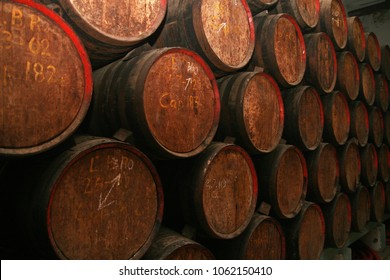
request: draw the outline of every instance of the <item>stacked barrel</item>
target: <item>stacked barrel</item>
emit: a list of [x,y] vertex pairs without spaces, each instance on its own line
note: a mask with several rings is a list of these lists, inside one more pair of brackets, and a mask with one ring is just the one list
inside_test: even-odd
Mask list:
[[389,88],[389,46],[381,47],[374,33],[365,32],[358,17],[348,17],[340,0],[263,1],[259,0],[150,0],[136,1],[4,0],[0,5],[0,144],[0,168],[1,216],[6,226],[0,238],[3,258],[128,259],[318,259],[325,247],[343,248],[351,231],[363,231],[368,221],[381,222],[389,208],[390,150]]

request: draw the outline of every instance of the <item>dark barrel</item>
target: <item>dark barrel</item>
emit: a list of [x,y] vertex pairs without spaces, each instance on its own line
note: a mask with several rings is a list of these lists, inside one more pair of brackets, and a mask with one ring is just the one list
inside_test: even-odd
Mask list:
[[141,152],[129,144],[105,138],[78,137],[73,145],[52,158],[46,156],[30,162],[14,163],[15,169],[11,170],[15,177],[11,177],[6,186],[14,189],[13,203],[15,220],[17,235],[21,237],[19,242],[43,259],[54,258],[79,260],[81,259],[139,259],[146,251],[157,234],[162,220],[163,212],[163,193],[159,177],[151,161]]
[[166,227],[161,227],[159,232],[149,249],[143,257],[143,259],[148,260],[213,260],[214,256],[207,248],[200,244],[192,240],[187,238],[180,234]]
[[253,18],[255,23],[256,36],[255,45],[255,49],[250,66],[263,68],[266,72],[270,73],[281,86],[286,87],[290,87],[298,85],[303,79],[306,67],[306,51],[304,39],[301,31],[295,20],[289,14],[279,14],[275,15],[265,14],[259,14]]
[[319,205],[311,202],[304,202],[302,209],[296,217],[292,219],[284,220],[282,224],[286,237],[286,251],[287,259],[297,259],[306,260],[319,259],[323,249],[325,240],[325,223],[322,211]]
[[229,240],[225,240],[216,246],[216,256],[220,259],[243,260],[281,260],[285,259],[285,236],[280,224],[276,219],[269,216],[262,215],[255,213],[250,223],[244,232],[236,238]]
[[377,154],[375,145],[371,143],[368,143],[365,147],[361,149],[360,155],[361,159],[361,180],[364,185],[370,187],[374,186],[376,182],[378,175],[378,156]]
[[228,0],[168,0],[168,11],[164,26],[154,45],[159,48],[164,47],[173,47],[180,46],[193,50],[205,59],[214,72],[220,75],[227,73],[236,71],[244,67],[249,61],[253,53],[255,37],[252,15],[245,0],[232,1]]
[[390,112],[388,111],[383,114],[384,130],[384,139],[389,146],[390,144]]
[[390,46],[388,45],[384,45],[386,46],[382,46],[381,51],[381,70],[383,74],[384,74],[388,81],[390,81]]
[[69,22],[82,40],[87,49],[89,56],[95,68],[103,66],[126,55],[126,53],[140,43],[144,41],[157,31],[165,16],[167,8],[167,0],[143,0],[139,1],[129,0],[111,0],[89,1],[59,0],[37,0],[46,4],[57,4],[64,19]]
[[359,68],[360,72],[360,76],[359,95],[359,99],[363,101],[368,105],[370,106],[374,104],[375,100],[375,78],[374,73],[371,66],[370,65],[366,63],[362,63]]
[[148,153],[156,157],[167,158],[182,158],[195,155],[204,150],[213,139],[219,122],[220,106],[220,99],[217,84],[214,76],[207,64],[194,52],[181,48],[164,48],[145,52],[137,56],[129,56],[100,69],[94,72],[94,98],[88,123],[90,133],[98,135],[111,136],[119,129],[123,128],[131,131],[136,144]]
[[390,102],[390,95],[389,91],[388,82],[386,78],[383,74],[379,73],[375,75],[375,84],[376,88],[375,93],[375,100],[374,104],[378,107],[384,112],[388,111]]
[[322,140],[324,124],[324,114],[321,100],[315,88],[308,86],[299,86],[282,92],[285,112],[285,124],[283,132],[283,138],[287,140],[287,143],[295,145],[303,150],[315,150]]
[[359,66],[353,54],[349,51],[345,51],[337,54],[337,63],[338,67],[337,74],[338,72],[337,78],[337,82],[336,84],[337,88],[347,96],[349,100],[356,100],[358,96],[359,92],[360,75]]
[[377,37],[375,33],[373,32],[367,32],[366,34],[365,32],[366,38],[366,52],[365,61],[370,64],[370,65],[374,71],[379,71],[381,66],[381,48]]
[[356,59],[360,62],[363,62],[365,57],[366,49],[366,39],[364,31],[364,28],[361,21],[359,17],[355,16],[351,17],[348,17],[347,19],[348,35],[347,46],[346,48],[355,55]]
[[329,35],[331,39],[334,44],[335,49],[339,51],[344,49],[346,46],[348,38],[348,28],[346,12],[344,6],[343,2],[340,0],[320,0],[320,17],[318,25],[316,30],[319,31],[325,32]]
[[272,8],[281,0],[246,0],[247,3],[253,15],[255,15],[265,10],[267,10]]
[[323,212],[326,227],[325,236],[325,243],[327,247],[340,248],[344,247],[349,238],[349,234],[351,230],[351,206],[350,201],[348,197],[345,193],[339,193],[331,203],[322,205],[321,207]]
[[369,190],[371,202],[371,213],[370,217],[372,221],[379,222],[380,224],[383,220],[384,215],[385,211],[385,204],[386,202],[384,184],[380,181],[378,181],[373,188],[370,188]]
[[385,143],[384,142],[378,150],[378,178],[383,182],[389,182],[390,178],[390,153],[389,146]]
[[340,183],[343,191],[347,193],[351,193],[355,192],[358,186],[360,181],[361,169],[361,161],[359,149],[356,139],[352,138],[342,147],[338,148],[338,152],[340,165]]
[[339,91],[335,91],[330,94],[325,95],[321,96],[323,106],[324,110],[324,129],[323,138],[326,142],[330,142],[336,146],[344,145],[347,141],[349,136],[350,128],[350,115],[349,106],[346,97]]
[[300,27],[303,32],[308,32],[312,30],[312,29],[316,27],[319,21],[320,13],[320,0],[279,0],[275,8],[271,12],[275,11],[277,13],[286,13],[292,16],[296,20]]
[[244,148],[251,154],[271,152],[277,146],[281,139],[283,130],[285,115],[282,97],[278,86],[274,79],[269,75],[264,73],[248,72],[244,72],[224,77],[218,81],[221,99],[221,116],[216,138],[223,141],[225,137],[230,136],[236,138],[236,143]]
[[1,34],[0,48],[1,52],[0,65],[0,128],[0,155],[13,156],[25,156],[44,152],[52,148],[71,136],[83,121],[89,107],[92,95],[92,75],[90,63],[86,52],[80,40],[66,22],[51,10],[33,1],[20,0],[12,1],[1,1],[0,10]]
[[168,162],[162,161],[156,164],[163,183],[166,200],[164,215],[165,225],[181,233],[186,224],[196,230],[199,235],[220,239],[230,239],[236,237],[242,233],[249,223],[254,213],[258,194],[258,186],[256,173],[251,159],[244,149],[236,145],[217,142],[213,142],[200,154],[189,159]]
[[333,91],[336,84],[337,76],[337,62],[336,53],[332,42],[326,33],[321,32],[319,33],[307,34],[304,36],[307,54],[307,62],[305,76],[305,80],[316,88],[320,94],[327,94]]
[[386,199],[385,206],[385,211],[386,213],[390,213],[390,182],[386,182],[384,185],[385,191],[385,201]]
[[355,193],[349,195],[351,204],[352,216],[352,230],[358,232],[362,232],[365,228],[367,224],[370,219],[371,205],[370,194],[368,190],[365,186],[361,185],[357,188]]
[[291,218],[297,215],[301,209],[304,200],[305,200],[307,189],[307,168],[305,159],[299,149],[294,146],[280,144],[272,153],[252,157],[258,175],[259,187],[259,200],[264,201],[271,205],[271,210],[274,215],[279,218]]
[[369,109],[369,120],[370,126],[369,137],[369,141],[376,145],[375,146],[379,147],[382,145],[384,137],[384,125],[383,114],[379,108],[377,107],[372,107],[370,108]]
[[349,103],[350,113],[351,118],[350,137],[353,138],[353,137],[357,139],[359,146],[363,147],[368,144],[369,130],[369,118],[367,109],[365,103],[361,101],[354,101]]
[[328,203],[332,201],[339,190],[339,164],[337,152],[334,146],[328,143],[321,143],[315,151],[306,154],[306,158],[308,170],[308,181],[307,200],[319,203]]

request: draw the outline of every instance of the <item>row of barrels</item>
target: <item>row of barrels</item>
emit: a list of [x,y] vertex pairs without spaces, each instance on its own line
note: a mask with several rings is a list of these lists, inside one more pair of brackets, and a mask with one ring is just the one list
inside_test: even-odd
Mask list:
[[[382,76],[375,81],[374,71],[379,71],[378,62],[388,51],[379,52],[376,41],[367,37],[366,60],[357,62],[353,50],[343,52],[342,36],[348,34],[341,1],[307,1],[306,5],[297,4],[302,10],[315,6],[313,11],[341,15],[336,17],[323,16],[324,22],[304,28],[292,16],[282,13],[287,6],[280,0],[273,10],[253,17],[249,10],[254,1],[151,1],[139,8],[152,13],[152,2],[161,4],[168,13],[161,31],[152,35],[153,46],[112,47],[109,42],[95,44],[96,26],[121,25],[104,17],[113,5],[73,4],[57,0],[55,7],[71,23],[78,36],[52,11],[31,0],[3,1],[0,5],[4,18],[2,48],[4,54],[1,107],[2,127],[0,153],[4,155],[28,155],[40,153],[57,146],[57,150],[26,160],[9,160],[0,170],[5,178],[1,181],[3,213],[11,228],[9,238],[21,235],[21,244],[45,257],[79,259],[142,258],[155,241],[161,224],[205,244],[205,248],[228,248],[224,241],[242,238],[232,251],[240,251],[249,258],[256,258],[256,245],[265,247],[263,258],[318,258],[325,241],[324,231],[332,227],[327,223],[325,205],[347,200],[345,195],[338,195],[339,179],[342,191],[352,196],[360,194],[359,179],[371,190],[388,188],[389,158],[388,86],[385,78],[388,60],[382,58]],[[275,242],[262,241],[250,233],[259,227],[259,221],[249,226],[257,208],[276,218],[260,217],[274,227],[266,230]],[[82,18],[83,32],[77,28],[78,19],[70,19],[75,10],[93,12],[92,19],[101,21],[89,27]],[[111,139],[70,137],[82,123],[81,131],[131,142],[141,149]],[[384,191],[377,191],[379,199],[370,203],[382,214]],[[334,206],[340,216],[347,206]],[[107,61],[120,57],[116,62],[99,69]],[[15,63],[15,54],[26,54]],[[120,1],[128,9],[135,4]],[[20,168],[29,174],[20,178]],[[348,222],[340,222],[336,225],[348,227]],[[92,74],[89,59],[96,69]],[[341,240],[330,246],[342,246]],[[360,73],[352,76],[342,76],[349,73]],[[356,95],[356,83],[361,85]],[[272,252],[273,243],[279,248]],[[279,145],[282,137],[287,143]],[[340,91],[332,92],[336,85]]]
[[[381,52],[375,33],[365,33],[358,17],[347,18],[341,0],[307,1],[252,1],[237,0],[169,1],[146,1],[144,6],[129,1],[105,1],[100,5],[87,2],[41,0],[47,7],[30,0],[2,1],[2,50],[0,115],[1,119],[0,154],[4,156],[24,156],[37,154],[51,149],[64,141],[80,129],[90,134],[111,137],[122,128],[130,131],[125,139],[131,139],[149,155],[158,158],[184,158],[193,156],[204,150],[217,133],[217,141],[231,136],[252,153],[268,153],[274,149],[282,136],[303,149],[314,150],[320,143],[323,119],[336,107],[341,107],[340,114],[347,114],[344,101],[363,101],[371,115],[372,106],[380,108],[381,112],[372,113],[376,118],[388,119],[389,95],[388,83],[390,50],[387,45]],[[326,125],[324,141],[338,145],[345,144],[345,135],[335,135]],[[93,72],[89,62],[110,57],[116,61]],[[328,108],[321,108],[318,95],[323,95],[322,101]],[[331,96],[334,90],[342,92],[337,98]],[[387,120],[385,127],[387,139],[390,131]],[[124,26],[129,26],[132,34],[126,34]],[[372,124],[374,132],[382,124]],[[306,118],[311,112],[313,123]],[[299,90],[295,87],[314,87]],[[130,18],[122,11],[130,11]],[[349,115],[344,115],[345,126]]]
[[[198,155],[186,160],[152,162],[141,152],[129,144],[107,138],[83,137],[79,136],[73,144],[54,158],[47,156],[21,161],[9,161],[1,164],[1,215],[7,230],[3,231],[1,239],[2,255],[13,250],[19,253],[15,258],[110,259],[135,259],[155,255],[152,248],[161,249],[161,243],[179,250],[180,246],[171,244],[169,240],[189,247],[188,256],[199,257],[199,252],[193,252],[193,246],[197,243],[211,251],[216,258],[277,259],[318,259],[324,246],[341,248],[345,245],[351,231],[363,231],[368,221],[382,222],[385,212],[390,212],[389,151],[385,161],[380,164],[385,172],[371,185],[361,184],[354,165],[359,162],[359,151],[355,140],[338,154],[332,145],[323,143],[318,150],[305,155],[294,146],[281,144],[270,154],[250,157],[241,147],[234,144],[215,142]],[[354,182],[354,189],[346,189],[341,179],[345,175]],[[348,158],[346,148],[358,153],[358,159]],[[177,234],[168,234],[162,229],[159,237],[160,228],[168,228]],[[182,237],[174,238],[179,232]]]

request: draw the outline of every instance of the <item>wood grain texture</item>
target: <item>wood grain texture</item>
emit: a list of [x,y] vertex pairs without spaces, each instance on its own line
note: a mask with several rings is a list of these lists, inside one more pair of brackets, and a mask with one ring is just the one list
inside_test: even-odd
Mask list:
[[367,32],[366,34],[365,32],[366,38],[366,53],[365,60],[367,64],[368,62],[374,71],[379,71],[381,66],[381,48],[377,37],[375,33],[373,32]]
[[347,17],[348,37],[347,44],[346,49],[347,49],[353,53],[358,62],[363,62],[365,58],[366,50],[366,39],[363,25],[359,17],[354,16],[354,17]]
[[352,138],[343,146],[338,149],[339,158],[340,166],[340,183],[343,191],[347,193],[351,193],[355,192],[359,185],[361,172],[361,161],[359,149],[356,139]]
[[359,146],[363,147],[367,145],[368,141],[369,133],[369,118],[367,109],[365,103],[361,101],[354,101],[349,103],[350,114],[351,118],[350,138],[356,138],[358,142]]
[[370,195],[366,186],[360,185],[357,189],[355,193],[349,195],[351,204],[352,216],[352,222],[351,226],[353,231],[360,232],[364,230],[366,225],[370,219],[371,205]]

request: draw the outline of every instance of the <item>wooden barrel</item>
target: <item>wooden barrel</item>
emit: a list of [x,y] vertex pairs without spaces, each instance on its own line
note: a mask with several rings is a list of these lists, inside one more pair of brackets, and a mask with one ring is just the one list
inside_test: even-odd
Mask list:
[[262,68],[273,76],[280,85],[284,87],[290,87],[298,85],[303,79],[306,67],[306,52],[304,39],[301,31],[295,20],[288,14],[267,15],[259,14],[253,18],[255,25],[256,34],[255,49],[251,62],[252,66]]
[[365,60],[367,64],[368,62],[374,71],[379,71],[381,66],[381,48],[377,37],[375,33],[373,32],[367,32],[369,33],[365,33],[366,37],[366,53]]
[[368,105],[370,106],[374,104],[375,100],[375,77],[372,69],[370,65],[366,63],[362,63],[359,68],[360,72],[359,96],[359,99],[363,101]]
[[304,36],[305,40],[307,55],[307,62],[305,76],[305,80],[309,83],[316,87],[319,93],[326,94],[332,92],[336,84],[337,76],[337,62],[336,53],[332,42],[329,37],[326,33],[321,32],[319,33],[307,34]]
[[342,145],[346,143],[348,139],[350,130],[350,117],[349,106],[347,101],[344,95],[340,91],[336,91],[330,94],[321,96],[323,106],[324,110],[324,130],[323,137],[324,141],[326,141],[338,146]]
[[375,100],[374,105],[378,107],[384,112],[386,112],[389,108],[390,100],[390,96],[388,84],[386,77],[383,74],[379,73],[375,75],[375,84],[376,88],[375,93]]
[[390,213],[390,183],[389,181],[384,184],[385,192],[385,211],[386,213]]
[[384,124],[383,115],[381,111],[378,107],[373,107],[369,108],[369,121],[370,125],[369,136],[369,141],[376,145],[378,147],[382,146],[384,135]]
[[363,25],[359,17],[355,16],[351,17],[348,17],[347,19],[348,37],[347,44],[346,48],[355,55],[356,59],[360,62],[363,62],[365,58],[366,48],[366,39]]
[[264,201],[271,205],[271,210],[274,215],[279,218],[291,218],[297,215],[301,208],[306,196],[307,188],[307,181],[308,173],[305,159],[299,149],[291,145],[279,145],[272,153],[252,157],[257,172],[259,183],[259,201]]
[[384,45],[386,46],[382,46],[381,51],[381,70],[383,74],[384,74],[388,81],[390,80],[390,46],[388,45]]
[[144,0],[140,1],[124,0],[79,1],[67,0],[37,0],[49,4],[55,3],[60,7],[62,15],[72,26],[82,40],[87,49],[90,58],[95,68],[103,66],[126,55],[127,52],[156,32],[163,21],[167,8],[167,0]]
[[285,111],[285,124],[283,132],[283,138],[286,139],[289,144],[295,145],[302,150],[307,150],[311,151],[316,149],[322,140],[324,124],[324,114],[321,100],[315,88],[308,86],[299,86],[292,89],[283,91],[282,93]]
[[218,87],[214,76],[207,64],[194,52],[181,48],[165,48],[146,52],[134,57],[128,57],[113,63],[94,72],[94,87],[95,97],[92,104],[91,113],[88,123],[90,133],[105,136],[112,136],[118,129],[122,128],[132,131],[136,143],[146,152],[157,157],[168,158],[193,156],[204,150],[213,139],[219,122],[220,102]]
[[353,231],[361,232],[365,229],[366,225],[370,219],[371,205],[370,194],[368,190],[364,185],[360,185],[354,194],[349,194],[350,198],[352,215],[352,222],[351,226]]
[[253,53],[255,40],[253,19],[246,1],[242,0],[233,1],[227,0],[185,0],[181,1],[173,0],[168,0],[168,10],[165,24],[154,45],[159,48],[164,47],[172,47],[181,46],[192,50],[199,54],[218,75],[236,71],[244,67],[249,61]]
[[365,105],[362,101],[354,101],[349,103],[350,114],[351,118],[350,135],[351,138],[356,138],[360,146],[363,147],[368,144],[369,130],[369,118],[367,109]]
[[343,2],[340,0],[320,0],[320,17],[318,25],[316,30],[318,31],[326,32],[330,37],[334,45],[335,49],[339,51],[344,49],[346,47],[348,38],[348,28],[346,12],[344,6]]
[[378,150],[378,178],[383,182],[388,182],[390,179],[390,151],[389,146],[385,143],[384,142]]
[[148,260],[211,260],[215,259],[213,254],[204,246],[192,240],[187,238],[180,234],[166,227],[161,227],[159,232],[149,249],[143,257],[143,259]]
[[279,0],[274,10],[275,12],[280,13],[286,13],[292,16],[296,20],[300,27],[303,32],[308,32],[317,26],[319,20],[320,14],[320,0]]
[[359,92],[360,75],[359,66],[353,54],[349,51],[345,51],[337,54],[337,62],[338,68],[337,73],[338,73],[337,77],[337,81],[336,85],[338,89],[346,95],[348,99],[352,101],[357,99]]
[[159,177],[151,161],[142,153],[131,145],[109,139],[84,137],[75,139],[77,143],[55,157],[24,168],[24,172],[32,175],[21,180],[27,180],[24,185],[11,182],[11,186],[21,188],[16,195],[18,210],[19,232],[27,246],[36,247],[38,253],[43,253],[43,258],[80,259],[139,259],[146,251],[157,234],[160,226],[163,214],[163,194]]
[[218,81],[221,99],[221,116],[216,139],[223,141],[228,136],[236,138],[236,143],[246,149],[251,154],[271,152],[277,146],[281,139],[284,125],[284,109],[282,97],[278,86],[274,79],[269,75],[264,73],[248,72],[244,72],[228,76],[219,80]]
[[286,251],[287,259],[300,259],[302,260],[319,259],[323,249],[325,240],[325,223],[323,214],[321,208],[317,204],[310,202],[305,202],[302,209],[296,217],[282,222],[283,229],[285,233],[286,239]]
[[345,193],[339,193],[331,203],[322,205],[321,207],[323,212],[326,227],[325,238],[325,245],[328,247],[343,248],[348,240],[351,229],[351,205],[350,201],[348,197]]
[[388,111],[383,114],[384,124],[384,139],[389,146],[390,144],[390,112]]
[[377,154],[375,145],[371,143],[368,143],[365,147],[361,149],[360,153],[361,161],[361,180],[363,184],[369,187],[371,187],[375,185],[378,175],[378,156]]
[[338,152],[339,156],[340,170],[340,183],[343,191],[347,193],[351,193],[355,192],[358,186],[360,181],[361,167],[361,160],[360,156],[359,147],[356,140],[352,138],[343,146],[339,148]]
[[285,236],[280,224],[276,219],[269,216],[262,215],[255,213],[250,223],[244,232],[234,239],[224,241],[217,245],[216,256],[220,259],[243,260],[281,260],[285,259]]
[[272,8],[281,0],[246,0],[247,3],[253,15],[255,15],[265,10],[267,10]]
[[385,210],[385,202],[386,204],[385,197],[385,191],[383,183],[379,180],[372,189],[371,187],[369,190],[371,202],[371,213],[370,217],[372,221],[379,222],[380,224],[383,220],[383,218]]
[[238,236],[245,230],[253,215],[257,200],[258,192],[257,176],[251,159],[244,149],[236,145],[216,142],[212,142],[207,149],[197,156],[189,159],[170,162],[163,161],[156,164],[163,183],[166,200],[164,214],[164,220],[167,226],[180,232],[186,224],[194,229],[201,235],[219,239],[230,239]]
[[78,127],[83,121],[89,107],[92,95],[92,76],[91,67],[85,50],[77,36],[65,22],[51,10],[32,1],[23,0],[7,1],[1,1],[0,12],[1,34],[0,91],[0,155],[15,156],[31,155],[47,151],[62,142],[75,132]]
[[339,190],[339,164],[337,152],[334,146],[328,143],[321,143],[319,147],[313,152],[307,153],[306,158],[308,170],[308,181],[307,200],[319,203],[328,203],[332,201]]

